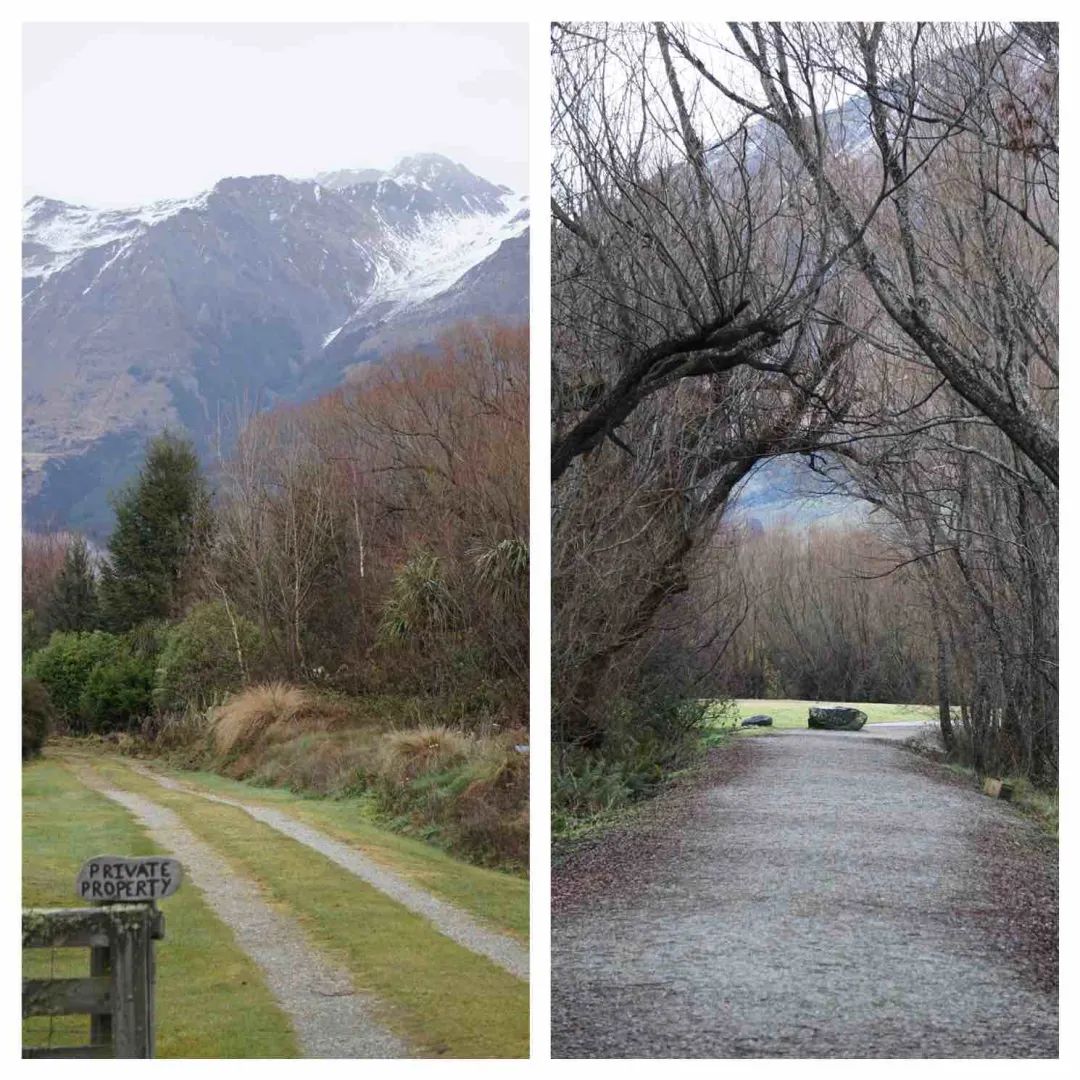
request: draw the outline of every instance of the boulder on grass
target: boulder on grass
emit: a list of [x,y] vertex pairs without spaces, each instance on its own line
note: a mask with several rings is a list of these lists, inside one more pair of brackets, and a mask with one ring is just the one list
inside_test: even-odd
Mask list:
[[740,727],[768,727],[773,725],[773,717],[762,714],[757,714],[746,718],[741,721]]
[[860,710],[850,707],[811,707],[809,711],[808,724],[809,728],[814,729],[838,731],[857,731],[864,726],[868,718],[866,714]]

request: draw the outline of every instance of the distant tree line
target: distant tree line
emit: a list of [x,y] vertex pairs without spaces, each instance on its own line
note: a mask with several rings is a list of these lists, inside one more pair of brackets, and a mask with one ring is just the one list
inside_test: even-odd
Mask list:
[[721,529],[698,558],[692,572],[697,579],[708,578],[714,591],[739,599],[720,609],[700,601],[706,590],[704,580],[694,586],[695,599],[687,605],[689,622],[681,634],[674,618],[670,626],[694,656],[702,693],[721,698],[788,698],[824,701],[869,701],[936,704],[936,664],[932,616],[926,605],[917,566],[898,566],[898,550],[875,529],[853,524],[820,524],[803,528],[781,525],[759,535],[743,526]]

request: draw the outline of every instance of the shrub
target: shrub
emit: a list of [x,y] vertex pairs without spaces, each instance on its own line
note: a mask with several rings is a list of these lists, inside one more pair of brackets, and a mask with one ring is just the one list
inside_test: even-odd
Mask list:
[[436,726],[386,733],[380,741],[377,769],[381,783],[390,793],[400,790],[423,774],[439,774],[467,762],[476,752],[476,740],[467,734],[442,726]]
[[392,583],[389,594],[384,602],[379,629],[379,641],[388,647],[410,644],[421,646],[448,631],[456,621],[459,612],[446,578],[446,568],[443,561],[429,551],[417,550],[399,570]]
[[80,697],[79,708],[81,726],[86,732],[99,733],[131,729],[153,710],[153,667],[149,662],[126,652],[105,662],[100,662],[92,669]]
[[477,862],[525,869],[528,859],[528,758],[516,748],[523,733],[508,733],[495,739],[441,726],[385,733],[378,742],[370,781],[377,803],[384,812],[398,816],[412,831],[441,842]]
[[552,801],[555,818],[553,826],[558,834],[561,825],[567,825],[578,819],[589,817],[617,808],[629,802],[633,793],[626,781],[624,766],[619,762],[607,761],[581,751],[565,753],[559,767],[552,769]]
[[27,609],[22,612],[22,657],[25,664],[31,654],[47,643],[47,636],[43,633],[40,620],[33,610]]
[[[140,726],[139,732],[144,748],[173,757],[173,763],[183,767],[197,768],[207,764],[204,752],[211,744],[210,734],[212,727],[211,719],[205,711],[189,709],[181,712],[160,713],[156,711],[145,718]],[[182,752],[178,759],[177,752]]]
[[100,663],[108,664],[117,659],[124,651],[124,645],[116,636],[99,631],[91,632],[56,632],[50,638],[48,644],[31,655],[26,666],[26,674],[44,685],[55,708],[58,718],[68,724],[77,727],[79,723],[81,698],[94,668]]
[[575,747],[564,749],[553,771],[552,788],[553,827],[556,834],[567,834],[583,821],[654,793],[674,772],[691,764],[702,752],[713,732],[709,709],[714,709],[721,722],[730,714],[729,706],[682,698],[662,688],[638,697],[616,699],[607,711],[602,744],[589,750]]
[[126,632],[123,637],[132,655],[149,662],[156,669],[160,656],[163,651],[171,628],[166,620],[153,619],[141,623]]
[[202,709],[220,702],[229,691],[238,689],[249,675],[261,665],[264,651],[262,637],[254,624],[217,602],[204,602],[193,607],[184,619],[167,631],[157,668],[154,696],[156,704],[164,710],[181,710],[188,707]]
[[54,710],[46,687],[37,680],[24,677],[22,687],[22,760],[27,761],[39,755],[54,721]]
[[245,777],[255,784],[285,787],[297,793],[336,797],[361,794],[367,788],[367,777],[373,757],[372,738],[369,734],[352,730],[306,732],[286,740],[269,744],[247,762],[241,757],[229,772],[235,773],[243,770]]
[[528,863],[529,841],[529,758],[516,748],[515,740],[489,744],[486,752],[474,767],[471,780],[450,807],[450,836],[455,847],[476,861],[526,870]]
[[620,699],[613,706],[608,720],[600,753],[605,760],[621,764],[626,783],[634,797],[648,794],[672,772],[687,766],[701,753],[708,728],[709,703],[680,697],[662,690],[632,699]]

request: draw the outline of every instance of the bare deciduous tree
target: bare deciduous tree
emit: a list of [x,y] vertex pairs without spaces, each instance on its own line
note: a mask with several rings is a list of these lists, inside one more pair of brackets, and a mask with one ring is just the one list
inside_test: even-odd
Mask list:
[[[722,587],[701,571],[737,484],[770,457],[799,453],[830,488],[873,504],[881,545],[930,639],[918,662],[933,669],[943,735],[978,765],[1053,777],[1057,750],[1057,38],[1053,24],[750,24],[715,31],[687,26],[560,25],[553,30],[553,284],[554,664],[556,733],[566,742],[602,742],[605,691],[632,688],[626,676],[675,624],[692,628],[681,640],[711,643],[707,670],[735,663],[760,604],[727,540]],[[805,576],[785,601],[789,648],[806,644],[793,628],[826,618],[817,579]],[[835,685],[865,686],[872,659],[835,635]],[[708,598],[723,594],[729,610],[717,614]]]

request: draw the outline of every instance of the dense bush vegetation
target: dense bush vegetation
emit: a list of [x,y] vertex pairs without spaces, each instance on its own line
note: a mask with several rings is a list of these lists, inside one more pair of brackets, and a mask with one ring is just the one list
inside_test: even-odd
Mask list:
[[107,660],[96,664],[91,670],[79,698],[79,723],[81,730],[91,733],[129,730],[151,712],[154,676],[153,664],[132,654],[125,642],[123,647]]
[[206,601],[194,605],[182,620],[169,627],[165,634],[158,662],[154,701],[164,710],[201,709],[221,701],[227,693],[243,685],[250,673],[260,674],[264,661],[264,644],[258,629],[251,621],[232,611],[222,602]]
[[48,644],[33,654],[27,662],[26,673],[45,687],[56,709],[58,719],[74,730],[82,730],[81,711],[82,698],[94,670],[99,666],[109,666],[119,661],[125,650],[124,643],[117,636],[100,631],[87,632],[56,632],[50,638]]
[[602,738],[591,744],[554,745],[552,769],[553,826],[557,833],[570,830],[577,821],[621,807],[632,801],[650,795],[674,774],[698,760],[713,721],[706,725],[709,703],[686,697],[669,679],[659,683],[647,675],[634,687],[638,693],[613,696],[605,706],[605,728]]
[[55,632],[46,646],[33,653],[26,665],[27,675],[45,687],[55,707],[57,718],[69,730],[76,733],[98,733],[130,729],[151,712],[154,675],[154,658],[137,655],[127,637],[94,632]]
[[422,836],[432,836],[479,861],[526,868],[528,859],[528,760],[513,733],[485,737],[445,726],[386,733],[376,742],[374,757],[364,766],[364,775],[382,810]]
[[24,677],[22,683],[22,760],[27,761],[40,754],[55,720],[55,713],[47,690],[42,683],[34,679]]

